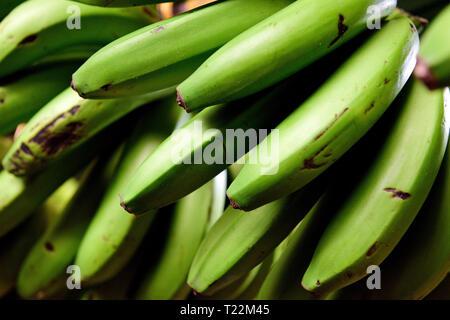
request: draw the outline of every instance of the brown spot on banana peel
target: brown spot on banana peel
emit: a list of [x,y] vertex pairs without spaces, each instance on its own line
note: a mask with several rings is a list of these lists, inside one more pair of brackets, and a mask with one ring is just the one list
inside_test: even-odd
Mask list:
[[440,84],[434,72],[430,67],[423,59],[419,58],[418,57],[416,66],[414,72],[415,77],[421,80],[430,90],[434,90],[440,88]]
[[[303,283],[302,281],[301,284],[301,285],[304,290],[310,294],[316,297],[321,297],[322,295],[321,293],[310,290],[307,288],[306,287]],[[319,285],[320,285],[320,281],[318,280],[317,280],[316,285],[318,281]]]
[[191,111],[186,104],[184,99],[177,88],[176,90],[177,98],[176,100],[179,106],[183,107],[187,113],[190,113]]
[[101,87],[102,90],[104,91],[108,91],[109,89],[112,85],[110,82],[109,84],[107,84]]
[[54,245],[53,247],[52,243],[48,242],[46,242],[44,246],[45,246],[45,249],[50,252],[53,252],[54,250]]
[[158,27],[151,30],[150,32],[153,34],[155,34],[161,31],[166,29],[166,27],[164,26],[158,26]]
[[231,199],[227,191],[226,194],[226,195],[230,202],[230,204],[234,209],[243,210],[239,205],[238,203]]
[[377,248],[378,244],[376,241],[368,250],[366,253],[366,257],[368,257],[372,256],[375,252]]
[[80,128],[82,128],[84,124],[80,121],[68,123],[63,130],[56,132],[40,131],[40,133],[33,138],[30,142],[36,143],[40,145],[44,153],[48,155],[54,155],[67,147],[72,145],[82,138],[82,135],[79,134]]
[[33,35],[28,36],[21,41],[18,45],[18,46],[22,46],[33,43],[37,39],[38,35],[37,34],[33,34]]
[[374,107],[375,106],[375,102],[372,102],[368,108],[364,111],[364,114],[366,114],[371,111]]
[[124,202],[122,197],[119,193],[120,205],[126,212],[127,212],[133,215],[137,216],[137,214],[130,209]]
[[398,198],[404,200],[406,200],[410,198],[411,196],[411,194],[404,192],[400,190],[398,190],[394,188],[385,188],[384,191],[391,193],[392,193],[392,198]]
[[22,143],[20,147],[20,150],[24,153],[30,156],[34,156],[33,152],[30,149],[25,143]]
[[329,48],[335,44],[338,40],[342,38],[345,33],[347,32],[348,28],[348,26],[344,24],[345,17],[341,14],[339,14],[338,29],[338,36],[329,44],[328,48]]
[[342,111],[340,115],[336,114],[335,113],[335,118],[328,127],[327,127],[314,138],[314,141],[316,141],[322,137],[330,128],[332,128],[335,123],[350,109],[347,107]]

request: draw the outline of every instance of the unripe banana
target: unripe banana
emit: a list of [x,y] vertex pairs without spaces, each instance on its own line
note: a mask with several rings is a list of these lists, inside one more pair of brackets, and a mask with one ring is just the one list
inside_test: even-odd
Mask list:
[[137,95],[171,86],[178,85],[200,66],[212,52],[243,31],[290,4],[293,0],[229,0],[210,5],[175,17],[152,24],[127,35],[111,43],[99,51],[86,61],[73,76],[73,86],[81,96],[89,98],[116,97],[127,95]]
[[[0,160],[3,159],[6,154],[11,146],[12,146],[13,141],[11,137],[0,136]],[[2,166],[0,164],[0,171],[2,170]]]
[[[90,166],[82,180],[80,188],[71,200],[61,217],[54,226],[47,231],[35,244],[30,251],[20,269],[17,281],[17,292],[23,298],[30,299],[35,298],[40,299],[44,299],[54,294],[64,290],[65,280],[68,276],[66,272],[67,267],[72,264],[77,250],[85,230],[93,214],[98,206],[100,199],[108,183],[109,178],[106,174],[108,170],[104,169],[106,161],[109,157],[98,159],[97,164]],[[82,277],[84,271],[80,268]]]
[[2,297],[10,291],[15,286],[20,266],[31,248],[44,231],[49,229],[58,219],[61,213],[75,192],[78,186],[76,179],[70,179],[54,192],[24,225],[15,230],[10,234],[0,240],[0,297]]
[[15,176],[4,170],[0,172],[0,190],[2,190],[2,196],[0,199],[0,237],[4,235],[14,228],[28,217],[31,213],[35,211],[44,200],[65,181],[87,165],[95,156],[99,152],[114,142],[120,141],[120,135],[117,127],[112,127],[90,140],[69,152],[56,161],[52,162],[45,171],[41,173],[28,178]]
[[[263,165],[260,161],[255,164],[247,163],[228,189],[228,195],[233,204],[245,210],[250,210],[287,195],[301,188],[321,174],[337,160],[370,129],[390,105],[411,74],[415,65],[419,42],[417,30],[407,17],[399,17],[391,20],[378,31],[339,68],[320,89],[279,125],[277,134],[279,161],[272,165],[277,166],[277,173],[273,175],[260,175]],[[267,137],[268,142],[257,147],[255,153],[271,156],[274,152],[267,147],[272,143],[272,134]]]
[[[450,148],[447,147],[447,153],[438,177],[428,198],[412,225],[393,252],[381,266],[382,273],[381,290],[375,290],[368,292],[368,298],[374,299],[415,300],[421,300],[434,290],[450,271],[450,153]],[[432,107],[428,103],[427,108]]]
[[166,100],[157,107],[149,106],[140,113],[140,119],[131,135],[126,141],[123,153],[116,171],[95,215],[88,227],[76,255],[75,264],[79,266],[83,273],[83,281],[89,284],[101,282],[112,278],[128,263],[143,239],[153,219],[153,215],[138,217],[127,213],[120,207],[118,193],[124,184],[144,160],[170,133],[174,125],[174,118],[170,115],[175,113],[170,111],[169,107],[178,113],[179,112],[171,99],[169,106]]
[[371,17],[371,10],[377,13],[377,19],[392,13],[396,5],[396,0],[304,0],[297,1],[234,38],[208,58],[192,75],[177,87],[179,104],[189,112],[197,110],[213,105],[230,101],[259,91],[293,74],[338,47],[345,42],[363,31]]
[[65,89],[70,81],[71,75],[79,64],[77,63],[69,63],[67,64],[59,64],[43,68],[39,68],[2,83],[0,86],[0,134],[4,134],[13,132],[17,125],[21,123],[26,122],[42,107],[57,95]]
[[428,85],[429,89],[434,89],[450,85],[450,41],[447,40],[450,39],[450,5],[448,5],[432,22],[424,34],[421,40],[420,55],[419,53],[420,58],[414,74]]
[[314,206],[289,237],[285,248],[267,276],[258,294],[257,299],[264,300],[309,300],[314,297],[300,286],[301,279],[308,266],[321,235],[331,217],[329,207],[330,197],[336,197],[330,193],[325,195]]
[[311,208],[323,192],[323,181],[315,181],[311,185],[289,197],[268,204],[250,213],[247,213],[228,207],[224,214],[209,231],[199,247],[189,272],[188,283],[194,290],[202,294],[210,295],[245,275],[260,263],[285,239]]
[[169,95],[173,93],[173,88],[166,89],[142,96],[119,99],[99,100],[88,100],[81,98],[72,90],[68,88],[52,100],[32,117],[3,160],[3,165],[6,170],[18,176],[27,176],[43,170],[51,160],[59,157],[69,150],[84,142],[112,123],[118,120],[135,109],[145,104]]
[[176,298],[181,299],[186,298],[177,293],[185,286],[187,275],[193,259],[206,231],[213,194],[213,184],[211,182],[198,189],[175,204],[174,214],[172,223],[168,233],[167,242],[163,250],[162,255],[157,263],[147,271],[147,275],[141,284],[136,298],[146,300],[167,300]]
[[65,0],[29,0],[14,9],[0,24],[0,77],[6,76],[30,65],[46,56],[57,52],[64,48],[80,45],[104,45],[151,22],[157,21],[156,12],[154,6],[116,9],[95,7]]
[[351,284],[366,276],[368,267],[380,265],[392,251],[413,221],[427,197],[436,177],[444,155],[449,133],[450,116],[449,103],[450,94],[448,89],[430,92],[421,81],[414,80],[399,101],[399,112],[378,154],[370,159],[358,158],[348,163],[349,167],[342,170],[350,173],[359,163],[364,163],[363,173],[354,172],[352,177],[345,176],[348,184],[345,188],[348,194],[339,200],[340,206],[321,238],[309,266],[302,279],[302,285],[306,290],[322,296]]
[[[243,156],[257,143],[265,138],[265,134],[259,134],[262,128],[273,128],[314,91],[327,75],[327,73],[321,73],[305,81],[301,80],[300,75],[296,75],[285,81],[258,94],[228,104],[206,109],[200,112],[187,123],[176,131],[153,153],[148,157],[121,192],[124,207],[129,211],[139,214],[170,204],[192,192],[225,169],[230,164],[239,159],[244,160]],[[251,142],[252,132],[258,141]],[[334,63],[328,63],[327,66],[333,67]]]
[[[108,7],[125,7],[140,6],[148,4],[154,4],[158,3],[167,2],[167,0],[73,0],[73,1],[81,3],[83,3],[95,6]],[[171,2],[178,2],[183,1],[185,0],[174,0]]]

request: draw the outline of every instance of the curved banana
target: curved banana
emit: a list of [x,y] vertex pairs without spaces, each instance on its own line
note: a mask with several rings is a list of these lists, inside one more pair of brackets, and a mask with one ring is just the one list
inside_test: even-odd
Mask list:
[[57,95],[67,88],[67,83],[70,82],[71,75],[79,64],[77,63],[70,63],[66,64],[59,64],[37,69],[26,73],[14,79],[0,84],[0,134],[4,134],[13,132],[17,125],[21,123],[26,122],[43,106]]
[[[139,214],[168,205],[192,192],[225,169],[230,164],[239,159],[265,137],[259,130],[266,128],[272,128],[281,121],[312,92],[314,87],[322,80],[322,75],[308,82],[298,81],[299,77],[295,76],[258,94],[227,104],[206,109],[200,112],[183,126],[177,130],[156,149],[143,163],[128,183],[121,191],[122,203],[126,210]],[[298,89],[299,83],[304,87],[299,94]]]
[[126,95],[135,95],[157,90],[170,86],[178,85],[200,66],[212,52],[248,28],[288,5],[293,0],[230,0],[220,2],[147,26],[125,36],[111,43],[100,50],[84,63],[73,75],[73,87],[81,96],[89,98],[114,97]]
[[422,37],[419,56],[420,58],[414,74],[423,81],[430,89],[434,89],[450,85],[450,41],[447,40],[450,39],[450,5],[448,5],[432,22]]
[[302,284],[306,290],[323,296],[357,281],[367,275],[367,267],[381,264],[392,251],[413,221],[427,197],[438,173],[445,151],[448,139],[450,120],[450,110],[449,106],[450,93],[448,89],[430,92],[421,81],[414,80],[399,101],[399,110],[394,123],[377,155],[371,159],[362,158],[347,162],[351,169],[363,162],[365,166],[362,174],[355,173],[352,178],[346,177],[348,184],[345,188],[348,194],[340,200],[340,206],[331,222],[327,227],[318,244],[310,264],[303,277]]
[[[20,269],[17,281],[17,292],[23,298],[29,299],[33,298],[44,299],[59,291],[63,291],[65,287],[60,287],[59,284],[64,285],[67,277],[66,270],[73,261],[81,239],[88,224],[99,203],[101,197],[109,180],[105,168],[104,159],[98,159],[96,165],[91,165],[82,179],[80,188],[71,200],[61,217],[54,226],[47,231],[34,245],[25,259]],[[83,276],[83,271],[81,268],[81,273]]]
[[[108,7],[125,7],[140,6],[148,4],[153,4],[167,2],[167,0],[73,0],[73,1],[86,4],[95,6]],[[183,1],[185,0],[174,0],[171,2],[178,2]]]
[[450,271],[450,153],[450,148],[447,146],[447,152],[437,179],[429,196],[414,222],[393,252],[381,266],[382,274],[382,283],[381,290],[370,291],[368,298],[403,300],[421,300],[434,290]]
[[304,0],[295,2],[239,35],[218,50],[209,58],[188,78],[177,87],[179,104],[188,112],[195,111],[213,105],[230,101],[259,91],[293,74],[338,47],[364,30],[373,10],[379,18],[390,14],[396,6],[396,0]]
[[330,196],[334,197],[334,195],[326,194],[314,206],[287,240],[286,247],[281,254],[267,276],[258,294],[257,299],[262,300],[309,300],[314,297],[301,287],[301,279],[308,266],[321,235],[331,217],[329,208]]
[[0,24],[0,78],[27,67],[46,56],[57,52],[64,48],[80,45],[104,45],[122,36],[157,20],[155,6],[116,9],[96,7],[65,0],[28,0],[13,10]]
[[120,207],[118,193],[144,159],[170,134],[174,124],[174,117],[169,116],[175,112],[168,112],[169,107],[178,112],[173,100],[168,107],[166,101],[157,106],[148,106],[144,113],[139,113],[141,119],[136,125],[131,136],[127,139],[121,159],[116,171],[95,215],[88,227],[76,255],[75,264],[79,266],[83,273],[83,281],[89,284],[102,282],[115,276],[129,261],[143,239],[153,219],[153,214],[140,217],[129,214]]
[[70,179],[55,191],[25,224],[10,234],[0,240],[0,297],[2,297],[10,291],[15,286],[20,267],[31,248],[44,231],[52,227],[59,218],[64,208],[72,197],[78,187],[78,183],[76,179]]
[[120,136],[116,126],[104,132],[76,148],[70,151],[59,159],[51,163],[46,170],[41,173],[28,178],[15,176],[4,170],[0,172],[0,190],[2,190],[2,196],[0,199],[0,237],[4,235],[14,228],[23,221],[51,194],[65,181],[70,177],[74,175],[91,161],[95,156],[99,152],[113,143],[120,141]]
[[[327,169],[358,141],[375,123],[390,105],[411,74],[415,65],[419,42],[417,30],[407,17],[400,17],[391,20],[378,31],[360,48],[303,104],[277,127],[279,161],[273,165],[278,171],[271,175],[261,175],[262,170],[266,165],[260,160],[253,164],[247,163],[228,189],[230,201],[244,210],[251,210],[300,189]],[[267,137],[268,142],[257,147],[255,153],[272,156],[274,152],[267,148],[272,142],[272,134]],[[267,167],[267,171],[274,171]]]
[[72,90],[68,88],[52,100],[32,117],[3,160],[3,165],[6,170],[18,176],[27,176],[43,170],[49,162],[97,134],[101,130],[123,117],[135,109],[147,103],[164,97],[173,94],[173,87],[142,96],[119,99],[97,100],[88,100],[81,98]]
[[188,284],[196,291],[205,295],[211,295],[249,272],[266,258],[289,234],[302,219],[315,203],[323,191],[322,181],[315,181],[311,185],[291,196],[268,204],[249,213],[244,212],[228,207],[223,215],[210,230],[202,242],[197,252],[188,275]]
[[168,238],[159,261],[148,271],[138,290],[137,298],[144,300],[166,300],[175,298],[180,299],[186,298],[177,293],[185,286],[188,272],[196,252],[205,234],[212,202],[213,192],[213,185],[211,181],[189,195],[178,201],[175,205],[173,220],[170,228],[168,232]]

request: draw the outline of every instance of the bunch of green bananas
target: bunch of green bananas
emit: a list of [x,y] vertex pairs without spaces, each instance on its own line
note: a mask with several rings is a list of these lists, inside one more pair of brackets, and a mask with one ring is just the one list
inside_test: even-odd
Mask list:
[[218,0],[162,20],[155,0],[6,0],[0,6],[0,297],[31,299],[196,299],[287,299],[291,300],[388,299],[450,299],[450,146],[450,41],[450,7],[446,1],[346,0]]

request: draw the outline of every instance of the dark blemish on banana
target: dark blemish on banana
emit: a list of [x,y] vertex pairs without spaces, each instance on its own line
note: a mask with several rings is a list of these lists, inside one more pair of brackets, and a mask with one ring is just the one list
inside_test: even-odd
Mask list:
[[319,135],[314,138],[314,141],[316,141],[324,135],[337,121],[340,118],[350,109],[348,107],[343,110],[343,111],[340,115],[336,114],[335,113],[335,118],[330,125],[321,132],[320,131]]
[[28,146],[24,143],[22,143],[20,147],[21,151],[26,154],[31,156],[35,155],[33,153]]
[[35,34],[31,35],[23,39],[18,45],[21,46],[32,43],[36,40],[38,36],[36,35],[38,34]]
[[152,29],[151,32],[153,34],[157,33],[165,29],[165,26],[159,26],[159,27]]
[[338,28],[338,36],[329,44],[328,48],[329,48],[335,44],[338,40],[342,38],[345,33],[348,29],[348,26],[344,24],[345,17],[341,14],[339,15]]
[[55,132],[50,132],[41,130],[39,134],[34,137],[30,142],[34,142],[40,144],[43,151],[50,156],[56,154],[61,150],[77,142],[81,137],[79,133],[81,127],[83,127],[83,123],[78,121],[67,124],[61,131]]
[[45,244],[45,249],[50,252],[54,252],[54,246],[51,244],[53,243],[47,242]]
[[318,281],[317,279],[316,285],[318,288],[321,284],[319,280]]
[[392,193],[392,198],[398,198],[404,200],[406,200],[410,198],[411,196],[411,194],[404,192],[400,190],[398,190],[394,188],[385,188],[384,191],[391,193]]
[[372,104],[363,112],[366,114],[371,111],[374,107],[375,106],[375,102],[370,103]]
[[385,78],[384,83],[385,84],[386,84],[390,83],[390,79]]
[[346,274],[349,279],[353,277],[353,273],[351,271],[347,271]]
[[372,256],[375,252],[377,248],[377,242],[375,242],[369,249],[366,254],[367,258],[368,257]]
[[105,91],[108,91],[112,84],[107,84],[103,86],[100,88]]

